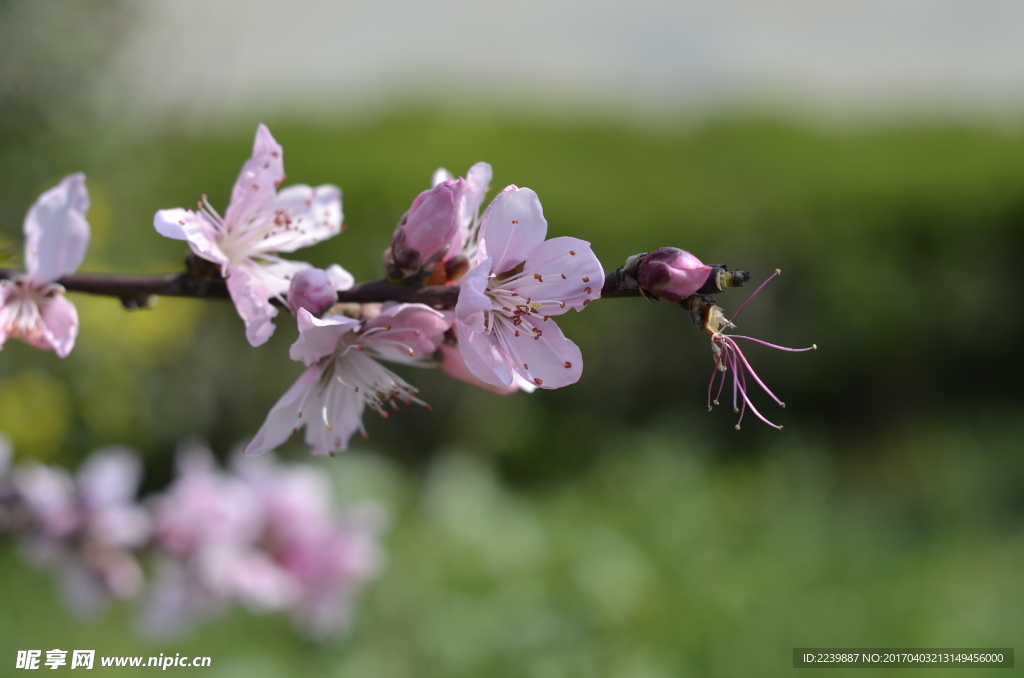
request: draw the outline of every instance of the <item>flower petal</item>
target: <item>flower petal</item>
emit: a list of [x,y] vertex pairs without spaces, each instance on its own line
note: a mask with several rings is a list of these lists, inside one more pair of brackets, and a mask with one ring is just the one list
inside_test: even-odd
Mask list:
[[486,193],[490,188],[490,184],[493,177],[492,167],[487,162],[478,162],[469,169],[466,179],[467,188],[463,205],[464,211],[463,216],[467,223],[472,221],[483,202]]
[[454,177],[449,171],[444,168],[438,168],[433,174],[431,178],[431,187],[434,187],[446,181],[452,180]]
[[77,485],[82,499],[89,508],[94,509],[108,506],[131,503],[137,491],[142,477],[142,465],[138,456],[125,447],[113,446],[96,450],[84,461],[77,473]]
[[506,395],[514,392],[519,389],[514,383],[498,386],[483,381],[474,375],[467,366],[461,352],[457,346],[450,346],[443,343],[440,347],[440,356],[439,365],[449,376],[481,389],[493,392],[502,395]]
[[474,332],[461,322],[457,322],[459,348],[466,366],[472,374],[485,383],[498,387],[503,387],[513,383],[513,376],[508,361],[500,350],[496,337],[492,334],[485,334],[481,332]]
[[443,313],[422,304],[403,304],[389,303],[384,305],[380,315],[366,323],[363,332],[363,343],[377,356],[385,360],[401,363],[420,363],[433,354],[452,322],[451,315]]
[[486,328],[484,315],[494,309],[494,302],[485,293],[491,269],[491,259],[486,259],[469,271],[463,278],[460,284],[460,291],[455,310],[456,317],[470,329],[474,332],[483,333]]
[[588,242],[573,237],[557,237],[541,243],[528,254],[523,271],[513,279],[503,282],[502,287],[513,290],[534,303],[540,303],[539,312],[543,315],[559,315],[572,308],[580,312],[589,301],[599,298],[604,281],[604,273],[601,265]]
[[333,316],[323,319],[317,318],[305,309],[299,309],[296,315],[300,336],[291,347],[289,354],[292,360],[301,361],[308,365],[312,365],[335,351],[339,342],[344,335],[354,331],[358,328],[359,321],[345,316]]
[[79,326],[77,311],[73,303],[58,293],[40,307],[40,315],[46,330],[45,340],[59,357],[64,358],[70,353],[74,346]]
[[250,456],[261,455],[279,446],[289,438],[303,422],[299,417],[299,409],[310,390],[318,385],[321,369],[317,366],[312,366],[307,369],[271,409],[264,423],[254,437],[244,449],[243,453]]
[[523,318],[520,325],[516,327],[504,320],[497,330],[498,341],[505,353],[512,362],[512,368],[527,381],[541,388],[550,389],[560,388],[578,382],[582,372],[582,355],[578,347],[562,333],[554,319],[542,320],[532,316]]
[[25,263],[28,280],[37,284],[51,282],[76,270],[84,258],[90,239],[90,229],[85,217],[90,202],[85,183],[85,174],[77,173],[66,177],[56,186],[43,193],[30,208],[24,221],[25,247]]
[[246,161],[233,187],[230,203],[225,215],[225,222],[231,230],[243,231],[262,206],[274,198],[279,185],[285,178],[283,167],[283,150],[273,137],[266,125],[260,124],[256,132],[251,159]]
[[498,274],[511,270],[527,259],[528,254],[545,240],[547,225],[539,199],[533,190],[526,188],[520,189],[513,185],[505,188],[489,205],[483,216],[479,239],[480,259],[493,258],[491,270]]
[[[350,437],[362,427],[361,419],[365,408],[365,402],[361,395],[335,377],[325,388],[322,397],[310,406],[303,411],[303,417],[306,422],[305,440],[314,455],[326,455],[336,451],[346,451]],[[366,360],[373,360],[366,356]]]
[[238,312],[246,324],[246,336],[252,346],[259,346],[266,342],[275,330],[272,320],[279,312],[269,301],[273,298],[284,298],[290,286],[291,278],[300,270],[311,267],[309,263],[280,259],[265,265],[260,265],[251,261],[239,264],[234,264],[227,267],[227,287]]
[[154,226],[158,233],[169,238],[188,241],[193,252],[198,256],[208,261],[223,265],[228,264],[228,258],[219,247],[216,238],[216,230],[203,214],[180,208],[159,210],[154,217]]
[[332,264],[325,269],[329,278],[336,291],[344,291],[352,288],[355,282],[354,276],[338,264]]
[[301,185],[291,186],[281,191],[261,208],[260,218],[274,220],[278,225],[267,236],[256,241],[252,248],[253,252],[291,252],[325,240],[341,232],[342,224],[341,189],[333,185],[326,184],[316,187]]

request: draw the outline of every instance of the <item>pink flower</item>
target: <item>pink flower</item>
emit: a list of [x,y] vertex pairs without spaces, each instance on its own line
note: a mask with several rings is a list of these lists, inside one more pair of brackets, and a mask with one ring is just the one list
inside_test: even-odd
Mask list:
[[306,440],[314,454],[323,455],[346,449],[350,437],[357,431],[365,432],[361,419],[366,405],[386,418],[385,405],[397,409],[397,401],[425,405],[417,396],[417,390],[379,363],[377,359],[413,364],[427,364],[450,324],[444,314],[421,304],[385,304],[378,316],[366,321],[340,316],[318,319],[304,309],[298,311],[299,339],[292,345],[290,354],[293,360],[302,361],[309,367],[273,407],[264,424],[244,451],[248,455],[259,455],[277,447],[300,428],[306,425]]
[[[818,349],[815,343],[810,347],[797,349],[780,346],[747,336],[724,334],[725,330],[735,327],[734,323],[725,317],[723,310],[719,307],[713,305],[704,309],[705,319],[705,328],[711,339],[715,367],[708,388],[708,410],[712,410],[712,405],[719,405],[719,398],[725,386],[728,370],[732,371],[733,397],[733,410],[740,415],[735,427],[738,431],[748,406],[755,416],[770,426],[781,430],[783,426],[774,424],[762,415],[751,402],[747,392],[747,374],[780,406],[784,408],[785,404],[760,379],[744,355],[735,339],[742,339],[787,352],[801,352]],[[762,288],[782,271],[777,271],[758,287],[733,315],[733,321],[751,300],[758,294]],[[717,394],[712,398],[713,385],[720,375],[721,381]]]
[[0,280],[0,349],[11,336],[42,349],[51,349],[60,357],[66,357],[73,348],[78,330],[78,316],[74,305],[64,297],[64,288],[56,280],[75,271],[84,258],[90,237],[90,229],[85,217],[90,204],[84,174],[76,173],[66,177],[55,187],[43,193],[31,207],[24,221],[26,273],[13,280]]
[[[479,211],[486,194],[490,189],[490,184],[493,177],[492,167],[487,162],[478,162],[469,169],[464,180],[464,187],[459,205],[459,228],[450,244],[450,251],[454,254],[460,254],[469,258],[471,262],[475,263],[477,233],[480,225],[480,216]],[[454,178],[445,168],[438,168],[431,179],[434,186]]]
[[151,524],[147,512],[133,500],[141,478],[141,463],[134,453],[123,448],[112,447],[96,451],[84,462],[74,479],[63,469],[34,464],[17,469],[14,478],[15,485],[30,521],[25,541],[27,556],[37,565],[58,573],[66,599],[74,612],[86,615],[96,613],[109,598],[130,599],[138,594],[143,584],[143,574],[132,552],[146,543],[151,533]]
[[314,188],[304,185],[292,186],[278,192],[278,187],[285,179],[281,147],[263,124],[257,130],[252,156],[244,165],[232,191],[231,201],[223,217],[203,198],[198,212],[179,208],[157,211],[154,220],[155,229],[164,236],[187,241],[196,255],[220,266],[236,308],[246,325],[246,335],[251,345],[258,346],[267,341],[274,331],[272,320],[278,312],[271,303],[271,299],[285,300],[292,276],[311,264],[281,258],[277,253],[294,251],[334,236],[342,230],[341,191],[334,185],[324,185]]
[[665,247],[645,255],[638,264],[637,279],[642,288],[653,295],[673,302],[677,302],[695,293],[704,286],[713,269],[688,252],[675,247]]
[[397,227],[390,246],[385,255],[384,264],[390,278],[397,280],[410,279],[420,281],[429,278],[428,284],[442,284],[460,279],[468,268],[469,259],[475,252],[475,237],[479,219],[479,209],[491,180],[491,167],[486,163],[477,163],[468,171],[468,178],[455,179],[443,168],[436,171],[432,178],[433,187],[417,196]]
[[587,242],[569,237],[561,237],[545,240],[547,227],[538,198],[532,190],[509,186],[489,205],[483,217],[479,237],[479,265],[468,272],[463,280],[456,310],[459,344],[466,366],[481,381],[501,388],[513,384],[516,375],[541,388],[557,388],[577,382],[582,372],[582,358],[578,347],[564,336],[552,317],[564,313],[570,308],[580,311],[594,299],[599,298],[604,276],[601,265]]

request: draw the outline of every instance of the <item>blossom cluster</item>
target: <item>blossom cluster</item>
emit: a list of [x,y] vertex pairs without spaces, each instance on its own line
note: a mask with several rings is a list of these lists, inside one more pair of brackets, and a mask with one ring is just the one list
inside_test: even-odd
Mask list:
[[258,613],[288,613],[302,632],[319,640],[346,629],[357,593],[377,574],[382,559],[379,541],[385,523],[383,510],[372,504],[339,511],[335,505],[329,476],[320,467],[279,464],[268,456],[258,460],[234,459],[227,471],[219,468],[209,450],[197,442],[184,445],[177,453],[177,479],[164,491],[141,501],[136,498],[143,472],[139,455],[124,447],[103,447],[87,457],[74,476],[64,469],[30,461],[13,467],[10,443],[0,434],[0,533],[18,538],[28,563],[53,573],[73,614],[92,617],[112,601],[136,601],[141,628],[152,635],[171,635],[236,604]]
[[[690,252],[670,247],[634,256],[608,277],[588,242],[570,236],[547,238],[548,225],[537,193],[527,188],[507,186],[483,209],[494,173],[489,163],[477,162],[461,178],[439,168],[399,221],[382,261],[391,290],[444,285],[458,294],[454,309],[415,303],[337,304],[338,294],[355,289],[355,279],[337,263],[323,269],[283,256],[345,232],[340,188],[331,184],[286,186],[282,148],[265,125],[258,126],[251,156],[243,165],[222,215],[203,194],[196,208],[161,209],[153,217],[158,234],[187,242],[192,254],[222,277],[252,346],[261,346],[272,336],[281,308],[293,318],[299,335],[290,350],[291,358],[307,366],[292,387],[278,400],[244,452],[256,456],[278,447],[301,429],[314,455],[346,450],[353,434],[367,435],[362,418],[367,407],[385,418],[402,403],[426,406],[417,389],[382,363],[440,368],[454,378],[499,394],[566,387],[580,380],[584,361],[578,346],[563,334],[555,319],[570,309],[582,312],[615,279],[648,298],[680,303],[710,335],[717,374],[731,371],[739,404],[770,424],[746,397],[744,373],[757,377],[724,329],[730,326],[709,295],[747,280],[721,266],[706,265]],[[74,272],[84,257],[90,234],[86,217],[89,201],[83,174],[73,174],[38,199],[25,218],[25,273],[0,283],[0,346],[11,336],[66,357],[74,346],[78,325],[77,313],[58,280]]]

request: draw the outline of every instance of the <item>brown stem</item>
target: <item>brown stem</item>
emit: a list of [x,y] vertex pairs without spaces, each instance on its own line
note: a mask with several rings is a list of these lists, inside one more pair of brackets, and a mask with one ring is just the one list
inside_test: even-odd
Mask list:
[[[69,291],[117,297],[129,308],[148,307],[155,296],[169,296],[204,299],[230,299],[226,284],[221,278],[199,276],[186,273],[147,275],[76,273],[55,281]],[[338,293],[338,301],[363,303],[393,301],[408,303],[421,303],[437,308],[453,308],[458,300],[459,286],[432,286],[416,287],[397,285],[384,280],[356,284],[350,289]],[[609,297],[641,296],[638,288],[629,288],[618,269],[607,275],[602,293]],[[0,279],[12,279],[24,273],[20,270],[0,268]]]

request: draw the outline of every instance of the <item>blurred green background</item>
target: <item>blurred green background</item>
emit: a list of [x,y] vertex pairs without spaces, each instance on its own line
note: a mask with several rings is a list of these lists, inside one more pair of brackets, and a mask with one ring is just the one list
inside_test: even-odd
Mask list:
[[[716,676],[789,674],[793,646],[1013,646],[1024,630],[1024,399],[1021,394],[1024,284],[1017,268],[1024,253],[1024,127],[943,123],[825,126],[750,114],[650,126],[612,119],[583,122],[496,114],[493,110],[404,107],[383,115],[310,124],[298,114],[265,120],[283,146],[290,183],[341,185],[348,233],[295,255],[319,265],[339,262],[361,279],[375,278],[393,226],[438,165],[460,174],[479,159],[495,166],[494,188],[513,183],[538,191],[553,234],[588,238],[608,271],[633,253],[671,244],[764,278],[778,267],[784,271],[743,314],[742,333],[791,346],[819,345],[813,354],[784,354],[753,346],[746,356],[789,407],[755,401],[783,433],[748,418],[739,432],[727,407],[708,413],[704,404],[712,363],[708,342],[677,306],[633,300],[603,300],[560,324],[584,351],[582,382],[560,391],[499,397],[452,382],[436,371],[400,370],[434,410],[407,409],[386,421],[366,416],[370,439],[336,460],[311,460],[296,436],[281,456],[331,468],[344,502],[373,497],[393,510],[386,571],[365,594],[351,636],[322,647],[301,641],[283,619],[253,617],[240,610],[172,642],[147,642],[133,635],[131,610],[116,610],[86,624],[67,617],[49,576],[26,569],[14,544],[0,544],[0,675],[8,675],[17,649],[94,648],[99,655],[176,653],[212,656],[210,675],[439,676]],[[125,312],[116,300],[71,294],[82,320],[77,347],[65,361],[13,341],[0,354],[0,429],[14,440],[17,458],[73,466],[102,443],[130,443],[146,457],[147,492],[167,484],[176,442],[198,434],[224,456],[258,429],[267,411],[302,370],[286,354],[297,333],[284,316],[267,346],[251,349],[229,303],[161,299],[154,311]],[[65,54],[42,48],[16,29],[28,3],[0,3],[4,79],[0,94],[0,243],[20,253],[22,217],[38,194],[72,171],[87,172],[93,237],[84,271],[159,272],[179,270],[186,248],[152,231],[154,210],[189,204],[204,192],[221,209],[252,143],[253,120],[210,129],[171,125],[144,133],[83,112],[91,65],[103,59],[103,41],[93,36]],[[726,311],[737,309],[748,289],[718,296]]]

